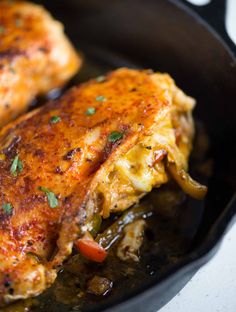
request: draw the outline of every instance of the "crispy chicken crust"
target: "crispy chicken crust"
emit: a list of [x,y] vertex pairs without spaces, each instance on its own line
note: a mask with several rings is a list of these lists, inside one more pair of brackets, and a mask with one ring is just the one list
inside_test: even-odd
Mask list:
[[50,14],[41,6],[27,2],[0,1],[0,126],[5,124],[26,110],[28,106],[37,95],[46,93],[53,89],[63,86],[76,72],[80,66],[81,61],[74,49],[64,34],[62,24],[54,20]]
[[[41,108],[26,115],[2,129],[0,135],[0,302],[5,303],[18,299],[37,295],[54,282],[58,266],[70,255],[75,240],[83,234],[94,213],[99,213],[105,218],[112,212],[126,209],[136,202],[154,187],[158,187],[169,179],[165,166],[165,160],[176,163],[177,167],[186,168],[193,134],[191,111],[194,105],[194,100],[186,95],[176,87],[173,81],[168,75],[122,68],[109,74],[103,79],[92,80],[68,91],[61,99],[50,102]],[[46,193],[42,191],[42,187],[50,191],[55,203],[55,195],[59,204],[53,208]],[[12,173],[13,163],[17,156],[22,165]],[[3,205],[10,204],[12,208],[8,213]],[[176,143],[176,129],[181,132]]]

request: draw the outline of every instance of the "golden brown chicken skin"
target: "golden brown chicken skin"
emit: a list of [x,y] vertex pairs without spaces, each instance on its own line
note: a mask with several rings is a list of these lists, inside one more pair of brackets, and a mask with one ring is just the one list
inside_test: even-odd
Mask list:
[[26,110],[28,106],[35,97],[40,94],[44,94],[55,88],[61,87],[66,82],[75,74],[79,67],[81,62],[74,49],[64,34],[62,24],[54,20],[50,14],[41,6],[27,2],[0,1],[0,127]]
[[[166,168],[166,163],[170,163],[182,170],[186,169],[193,133],[191,111],[194,105],[194,100],[186,95],[176,87],[173,81],[168,75],[156,74],[146,71],[120,69],[105,76],[69,90],[61,99],[51,102],[21,118],[2,129],[0,133],[0,285],[0,299],[2,303],[39,294],[55,280],[57,267],[70,255],[75,240],[87,230],[94,213],[100,213],[105,219],[112,212],[123,210],[135,203],[154,187],[158,187],[170,178]],[[177,141],[176,128],[180,133]]]

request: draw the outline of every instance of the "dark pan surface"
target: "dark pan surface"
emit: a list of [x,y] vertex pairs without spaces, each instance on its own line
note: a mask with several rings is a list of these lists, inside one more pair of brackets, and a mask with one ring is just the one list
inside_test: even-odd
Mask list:
[[[178,85],[198,100],[198,105],[195,111],[195,119],[200,122],[199,131],[206,129],[210,148],[202,155],[198,155],[198,142],[196,146],[196,152],[191,166],[193,175],[201,180],[207,175],[206,168],[202,162],[202,157],[214,168],[208,182],[209,186],[209,192],[204,202],[199,202],[187,200],[183,205],[182,224],[181,232],[175,234],[170,224],[170,237],[176,235],[180,237],[181,247],[178,251],[178,259],[172,263],[168,262],[164,251],[160,256],[160,250],[152,255],[151,268],[147,269],[147,259],[143,261],[139,281],[132,277],[122,281],[117,286],[119,291],[102,299],[93,298],[82,307],[82,311],[100,311],[106,308],[110,311],[155,311],[176,294],[199,268],[204,263],[215,253],[223,233],[236,210],[232,205],[228,205],[236,188],[235,182],[235,157],[236,135],[235,131],[236,113],[235,105],[236,91],[236,63],[235,59],[221,39],[216,35],[195,15],[186,11],[182,6],[176,5],[175,1],[158,0],[105,0],[101,1],[93,0],[69,0],[65,1],[40,1],[58,18],[65,24],[65,28],[75,44],[85,57],[85,65],[75,81],[82,81],[121,66],[149,68],[170,73],[175,79]],[[38,298],[41,305],[33,306],[32,311],[66,311],[76,311],[75,307],[77,303],[64,305],[56,301],[52,295],[53,289]],[[165,244],[168,248],[168,241],[164,240]]]

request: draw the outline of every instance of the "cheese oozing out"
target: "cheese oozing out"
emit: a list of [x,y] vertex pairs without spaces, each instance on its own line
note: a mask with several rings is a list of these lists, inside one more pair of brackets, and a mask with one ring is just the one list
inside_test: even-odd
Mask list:
[[[195,100],[185,94],[179,89],[175,85],[172,79],[167,75],[159,75],[158,81],[169,79],[168,97],[171,102],[171,108],[163,109],[162,113],[158,115],[151,129],[141,135],[135,145],[123,156],[119,156],[110,169],[104,176],[97,186],[93,196],[88,205],[97,206],[97,211],[105,218],[109,217],[110,213],[124,210],[136,203],[153,188],[159,187],[169,180],[169,175],[166,169],[166,161],[176,164],[177,168],[182,168],[187,170],[188,164],[188,157],[191,150],[194,129],[191,112],[195,104]],[[177,143],[176,132],[177,128],[181,134]],[[158,161],[157,155],[164,154]]]

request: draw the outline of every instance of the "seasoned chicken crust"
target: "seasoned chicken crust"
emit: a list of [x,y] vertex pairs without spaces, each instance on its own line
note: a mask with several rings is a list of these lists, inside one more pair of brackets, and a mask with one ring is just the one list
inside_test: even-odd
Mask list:
[[74,49],[64,34],[62,24],[54,20],[50,14],[41,6],[27,2],[4,1],[0,1],[0,126],[5,124],[26,110],[28,106],[37,95],[46,93],[55,88],[61,87],[66,82],[75,74],[80,65],[81,61]]
[[[0,298],[1,304],[21,298],[36,296],[53,283],[58,266],[70,255],[75,240],[82,235],[94,213],[100,213],[105,219],[112,212],[123,210],[135,203],[154,187],[158,187],[169,180],[165,162],[175,163],[177,167],[186,169],[194,130],[191,115],[195,101],[176,87],[173,80],[166,74],[153,73],[149,71],[133,70],[123,68],[69,90],[61,99],[50,102],[41,108],[26,115],[2,129],[0,133],[0,214]],[[51,203],[45,190],[45,189],[51,192]],[[12,168],[15,159],[19,162]]]

